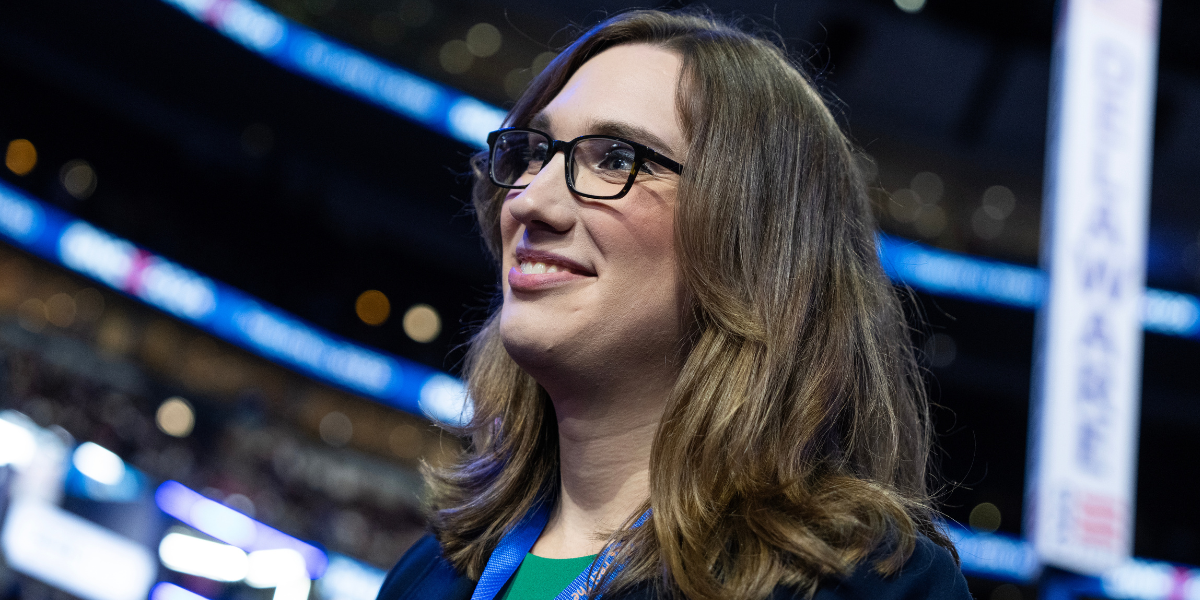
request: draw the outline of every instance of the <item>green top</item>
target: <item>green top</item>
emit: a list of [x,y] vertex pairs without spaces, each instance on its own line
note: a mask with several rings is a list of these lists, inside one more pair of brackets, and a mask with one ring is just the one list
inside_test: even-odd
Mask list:
[[597,555],[566,559],[551,559],[527,554],[515,573],[497,596],[498,600],[552,600],[562,591],[581,573],[592,564]]

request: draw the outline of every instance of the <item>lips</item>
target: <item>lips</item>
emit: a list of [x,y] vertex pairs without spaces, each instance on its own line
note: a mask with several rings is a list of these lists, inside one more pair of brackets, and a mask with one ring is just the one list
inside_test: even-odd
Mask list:
[[595,276],[594,272],[579,263],[554,253],[518,247],[515,253],[518,264],[509,270],[508,279],[511,288],[515,291],[533,291],[554,287],[558,285]]

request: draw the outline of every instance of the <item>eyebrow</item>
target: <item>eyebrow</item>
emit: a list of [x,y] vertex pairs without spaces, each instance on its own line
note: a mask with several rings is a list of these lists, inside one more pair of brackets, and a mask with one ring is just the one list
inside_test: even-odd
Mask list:
[[528,127],[548,132],[553,133],[549,117],[543,112],[537,112],[530,120]]
[[[588,122],[585,127],[586,133],[598,135],[609,135],[623,138],[638,142],[664,154],[674,157],[678,157],[679,153],[662,139],[646,128],[626,122],[611,120],[594,120]],[[553,129],[548,116],[543,112],[539,112],[530,119],[529,127],[545,131],[553,134]]]
[[677,157],[678,153],[662,139],[644,127],[620,121],[603,120],[605,121],[594,121],[589,123],[586,130],[601,135],[610,135],[636,141],[657,151]]

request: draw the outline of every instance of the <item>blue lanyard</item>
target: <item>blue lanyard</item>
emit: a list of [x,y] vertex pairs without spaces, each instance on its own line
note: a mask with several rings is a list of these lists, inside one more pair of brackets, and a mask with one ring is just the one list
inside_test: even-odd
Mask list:
[[[516,571],[526,555],[535,543],[548,521],[550,510],[548,503],[543,503],[527,513],[514,529],[504,535],[490,557],[470,600],[494,600],[500,591]],[[613,577],[623,569],[623,564],[612,565],[616,555],[616,548],[609,548],[587,569],[582,572],[561,592],[556,596],[555,600],[581,600],[588,597],[589,590],[599,583],[601,577]],[[651,513],[648,509],[631,527],[639,527],[648,519]]]

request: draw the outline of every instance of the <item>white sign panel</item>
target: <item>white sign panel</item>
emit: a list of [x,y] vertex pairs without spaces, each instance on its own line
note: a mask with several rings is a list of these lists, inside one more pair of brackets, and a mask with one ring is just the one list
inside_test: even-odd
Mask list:
[[7,561],[12,568],[86,600],[144,600],[157,576],[157,562],[148,549],[126,538],[55,506],[34,500],[17,500],[11,505],[0,539],[0,543]]
[[1026,528],[1043,563],[1079,572],[1098,573],[1125,561],[1131,554],[1142,343],[1141,319],[1144,299],[1146,239],[1159,12],[1159,0],[1062,0],[1055,47],[1041,263],[1050,275],[1047,301],[1039,312]]

